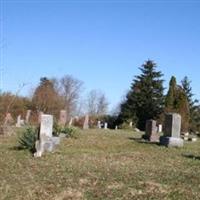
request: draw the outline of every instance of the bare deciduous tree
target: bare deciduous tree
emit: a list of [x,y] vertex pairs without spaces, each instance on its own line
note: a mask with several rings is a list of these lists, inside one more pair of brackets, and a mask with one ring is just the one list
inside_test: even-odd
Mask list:
[[108,102],[106,97],[105,94],[100,91],[96,90],[91,90],[88,95],[87,100],[87,110],[90,115],[94,115],[99,116],[106,115],[108,110]]
[[59,91],[61,96],[63,97],[65,109],[66,110],[68,114],[68,118],[75,114],[79,100],[81,91],[82,90],[83,82],[75,78],[70,75],[65,75],[64,77],[60,79],[59,84]]

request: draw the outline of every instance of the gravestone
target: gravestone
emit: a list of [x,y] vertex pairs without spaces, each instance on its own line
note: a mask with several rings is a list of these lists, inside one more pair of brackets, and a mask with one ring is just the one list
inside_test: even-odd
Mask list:
[[86,115],[85,118],[83,126],[83,129],[89,129],[89,115]]
[[19,115],[18,114],[17,119],[16,127],[19,127],[17,128],[21,127],[21,115]]
[[130,128],[134,127],[133,126],[133,122],[130,122],[129,125]]
[[106,121],[104,124],[104,129],[107,129],[108,127],[108,123]]
[[115,129],[116,130],[118,130],[118,126],[116,124]]
[[162,131],[162,124],[159,124],[158,127],[158,133],[161,133]]
[[180,138],[181,126],[181,116],[179,114],[175,113],[169,113],[165,115],[165,121],[164,136],[160,137],[160,143],[168,147],[182,147],[183,145],[183,139]]
[[14,121],[12,117],[11,113],[6,113],[5,119],[4,120],[4,124],[5,126],[9,126],[13,124],[14,122]]
[[98,129],[101,129],[101,121],[98,121],[97,125]]
[[35,152],[34,157],[41,157],[42,155],[45,151],[50,152],[52,152],[54,150],[55,146],[59,144],[60,142],[60,138],[58,137],[54,137],[52,136],[53,128],[53,116],[51,115],[43,115],[45,114],[41,115],[41,122],[40,127],[39,140],[36,141],[36,154]]
[[69,122],[69,126],[72,126],[73,122],[73,118],[72,116]]
[[25,119],[25,123],[28,124],[29,124],[30,117],[31,113],[31,110],[27,110],[26,116]]
[[158,142],[159,140],[159,133],[158,135],[157,130],[156,121],[154,120],[147,120],[146,123],[145,136],[144,134],[143,138],[149,140],[151,142]]
[[41,117],[43,114],[43,112],[41,111],[39,111],[38,116],[38,122],[40,125],[41,121]]
[[65,126],[67,121],[67,114],[66,110],[61,110],[60,112],[59,121],[59,125]]

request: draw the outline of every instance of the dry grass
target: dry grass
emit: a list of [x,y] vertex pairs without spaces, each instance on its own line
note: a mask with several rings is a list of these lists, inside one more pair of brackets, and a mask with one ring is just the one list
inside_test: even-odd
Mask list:
[[184,148],[180,149],[170,149],[153,144],[142,143],[135,138],[140,137],[136,133],[123,131],[88,130],[90,131],[81,131],[79,139],[65,139],[60,146],[53,154],[45,154],[42,158],[34,159],[28,151],[18,151],[13,148],[16,144],[16,137],[4,138],[0,137],[0,199],[11,200],[66,200],[71,199],[75,200],[88,199],[119,199],[153,199],[177,199],[200,199],[200,156],[200,142],[185,144]]

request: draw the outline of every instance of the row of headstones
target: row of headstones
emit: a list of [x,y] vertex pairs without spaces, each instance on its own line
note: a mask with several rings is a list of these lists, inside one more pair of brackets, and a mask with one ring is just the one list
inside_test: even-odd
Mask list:
[[143,138],[148,140],[151,142],[160,142],[161,145],[178,147],[182,147],[184,143],[183,144],[183,140],[181,137],[181,117],[179,114],[175,113],[169,113],[165,115],[164,130],[164,135],[160,137],[159,132],[160,130],[161,132],[161,126],[159,127],[156,126],[156,121],[154,120],[148,120],[146,123],[146,127],[145,134],[143,137]]
[[108,124],[109,123],[105,122],[98,121],[97,124],[97,128],[99,129],[103,129],[101,128],[107,129],[108,128]]

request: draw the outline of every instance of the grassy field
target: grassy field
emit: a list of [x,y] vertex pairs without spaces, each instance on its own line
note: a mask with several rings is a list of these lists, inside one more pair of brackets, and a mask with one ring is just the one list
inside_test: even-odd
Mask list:
[[16,137],[4,138],[0,136],[0,199],[11,200],[41,200],[96,199],[108,200],[113,199],[117,200],[122,199],[153,199],[175,199],[200,199],[200,142],[192,143],[186,143],[183,149],[170,148],[162,147],[158,145],[145,143],[138,139],[141,135],[132,132],[122,131],[88,130],[90,131],[81,131],[79,139],[64,139],[59,147],[51,154],[46,154],[41,158],[33,158],[31,154],[27,151],[15,149],[16,144]]

